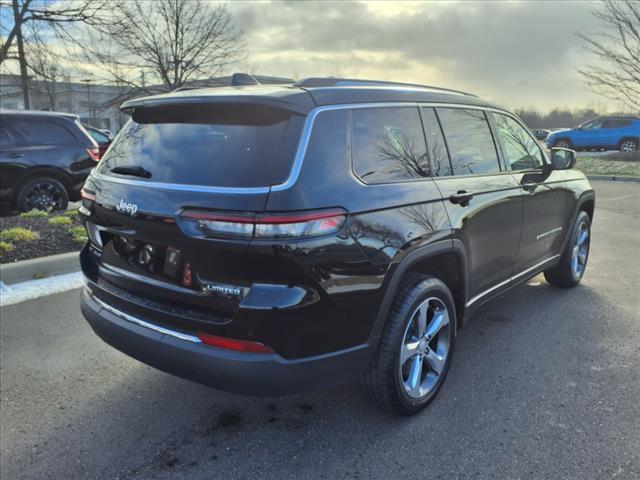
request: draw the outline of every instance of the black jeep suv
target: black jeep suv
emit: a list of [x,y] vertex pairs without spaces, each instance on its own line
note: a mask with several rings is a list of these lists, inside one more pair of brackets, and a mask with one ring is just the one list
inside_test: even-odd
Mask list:
[[284,86],[253,86],[194,89],[128,101],[121,108],[132,117],[85,184],[81,209],[90,239],[80,256],[87,282],[80,301],[83,314],[100,337],[124,353],[164,371],[225,390],[264,396],[282,395],[361,378],[364,388],[379,405],[405,416],[418,412],[433,399],[447,374],[458,330],[480,305],[543,271],[549,283],[570,288],[581,280],[587,261],[595,195],[584,175],[572,168],[575,158],[571,150],[553,149],[549,158],[517,116],[468,94],[449,90],[387,83],[315,78]]
[[99,159],[99,147],[80,123],[76,115],[57,112],[2,110],[0,116],[0,203],[3,211],[41,209],[66,209],[69,200],[80,200],[80,191],[86,178]]

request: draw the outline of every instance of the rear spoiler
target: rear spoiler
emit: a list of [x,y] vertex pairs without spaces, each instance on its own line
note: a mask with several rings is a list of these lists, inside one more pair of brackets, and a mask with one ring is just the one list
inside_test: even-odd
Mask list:
[[186,85],[170,92],[132,99],[125,101],[120,108],[123,113],[130,115],[137,109],[158,108],[170,106],[221,103],[228,104],[261,104],[283,109],[298,113],[306,114],[316,106],[311,96],[305,90],[293,86],[293,80],[279,77],[267,77],[268,83],[262,84],[252,75],[245,73],[234,73],[229,79],[229,83],[221,85]]
[[131,116],[136,111],[140,109],[147,109],[177,106],[183,106],[209,104],[213,105],[218,104],[244,104],[249,105],[254,104],[266,105],[287,110],[304,115],[308,114],[315,106],[314,102],[308,94],[301,90],[299,95],[293,96],[299,102],[295,103],[274,96],[262,95],[198,95],[190,91],[188,95],[182,95],[164,94],[129,100],[123,103],[120,109],[124,113]]

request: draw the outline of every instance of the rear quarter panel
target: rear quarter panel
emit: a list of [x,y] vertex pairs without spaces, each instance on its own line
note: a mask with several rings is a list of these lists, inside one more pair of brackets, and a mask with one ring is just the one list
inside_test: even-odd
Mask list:
[[306,279],[312,281],[320,293],[333,308],[318,315],[317,324],[321,330],[346,332],[351,342],[364,342],[368,337],[384,296],[386,274],[410,252],[428,243],[451,238],[450,223],[436,184],[430,179],[367,186],[352,171],[347,128],[347,112],[343,110],[322,112],[318,115],[299,176],[291,188],[273,190],[269,195],[266,210],[281,211],[341,207],[349,212],[347,223],[338,236],[332,239],[298,242],[285,242],[276,246],[263,246],[258,242],[252,242],[249,254],[263,256],[265,266],[274,261],[271,269],[274,273],[279,268],[275,262],[282,260]]

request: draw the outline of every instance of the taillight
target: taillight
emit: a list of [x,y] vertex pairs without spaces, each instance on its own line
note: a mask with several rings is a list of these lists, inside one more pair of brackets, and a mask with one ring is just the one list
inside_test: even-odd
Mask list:
[[81,191],[81,197],[82,203],[78,210],[80,214],[87,216],[91,215],[92,206],[96,199],[96,195],[82,188]]
[[198,221],[198,226],[204,233],[232,237],[252,237],[254,228],[255,214],[249,214],[246,215],[199,211],[185,211],[182,215],[183,218]]
[[266,239],[271,238],[299,238],[316,236],[334,233],[340,230],[345,223],[347,212],[341,209],[331,209],[309,212],[242,214],[237,214],[218,212],[197,211],[193,210],[183,212],[182,217],[188,219],[197,221],[200,228],[206,234],[223,236]]
[[228,350],[231,350],[243,352],[264,353],[273,353],[273,350],[268,346],[258,342],[221,337],[204,333],[198,333],[197,336],[204,344]]
[[81,198],[85,200],[91,201],[95,201],[96,199],[96,195],[90,192],[89,192],[83,188],[81,191]]
[[93,147],[90,147],[86,149],[86,151],[92,160],[96,161],[97,162],[101,159],[101,155],[100,148],[97,146]]

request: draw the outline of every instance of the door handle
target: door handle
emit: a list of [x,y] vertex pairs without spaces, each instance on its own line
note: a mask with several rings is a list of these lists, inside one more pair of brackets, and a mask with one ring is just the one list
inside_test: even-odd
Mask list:
[[454,194],[449,197],[449,201],[454,204],[458,204],[464,207],[468,206],[470,201],[474,196],[474,194],[463,190],[459,190],[456,194]]
[[9,159],[10,158],[19,158],[24,157],[24,153],[22,153],[12,152],[8,154]]

